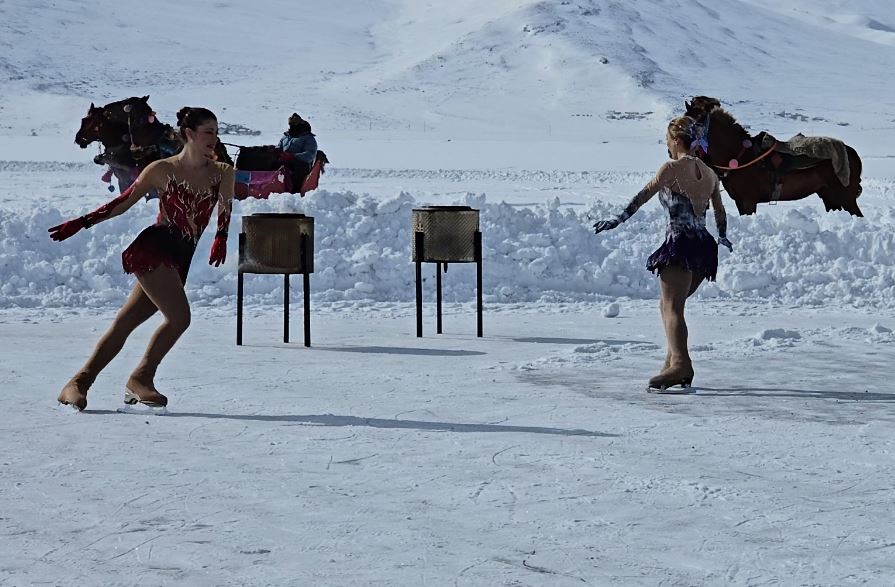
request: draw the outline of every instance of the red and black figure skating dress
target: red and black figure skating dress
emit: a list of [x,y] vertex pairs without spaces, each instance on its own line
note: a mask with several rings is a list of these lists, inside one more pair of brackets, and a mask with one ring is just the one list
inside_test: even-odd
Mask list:
[[[215,206],[220,200],[220,181],[204,192],[196,192],[184,182],[179,182],[170,175],[166,185],[159,193],[160,210],[156,224],[144,229],[122,253],[122,262],[125,272],[141,275],[163,265],[176,269],[185,284],[192,258],[199,240],[208,223]],[[228,211],[218,215],[217,233],[226,235],[230,216]]]

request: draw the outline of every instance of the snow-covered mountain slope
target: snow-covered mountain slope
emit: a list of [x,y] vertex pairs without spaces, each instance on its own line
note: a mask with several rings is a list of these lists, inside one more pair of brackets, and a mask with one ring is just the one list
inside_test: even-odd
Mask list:
[[290,1],[187,3],[164,0],[147,3],[132,0],[8,0],[0,4],[0,136],[69,135],[89,103],[148,93],[163,119],[185,104],[205,104],[217,110],[223,119],[269,133],[281,129],[285,115],[296,109],[313,118],[319,128],[349,132],[435,132],[451,137],[492,137],[651,138],[688,95],[705,94],[721,97],[746,123],[778,131],[839,132],[893,126],[895,99],[887,88],[895,55],[895,18],[883,0],[772,2],[768,0],[582,0],[416,1],[303,3],[300,10]]

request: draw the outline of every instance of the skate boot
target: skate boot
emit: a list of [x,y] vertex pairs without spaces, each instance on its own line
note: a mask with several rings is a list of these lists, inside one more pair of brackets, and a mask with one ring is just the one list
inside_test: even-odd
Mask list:
[[130,376],[126,385],[124,399],[125,407],[119,408],[119,412],[161,415],[167,413],[166,406],[169,400],[155,388],[152,382],[152,377],[146,378],[141,375],[134,374]]
[[83,411],[87,405],[87,393],[89,388],[94,381],[94,377],[87,373],[82,371],[77,374],[64,386],[57,399],[60,404],[69,406],[78,411]]
[[683,364],[669,367],[649,380],[647,391],[651,393],[692,393],[695,391],[691,386],[694,375],[692,364]]

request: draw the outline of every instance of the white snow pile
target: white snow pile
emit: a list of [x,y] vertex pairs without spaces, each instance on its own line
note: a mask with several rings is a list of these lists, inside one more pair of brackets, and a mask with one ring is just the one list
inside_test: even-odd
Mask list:
[[[529,208],[489,202],[484,195],[469,194],[457,202],[481,209],[486,302],[612,301],[621,298],[653,298],[658,293],[654,277],[645,270],[645,260],[663,239],[666,213],[653,201],[618,229],[595,236],[590,228],[593,221],[619,212],[619,205],[598,200],[582,211],[559,205],[558,201]],[[803,305],[836,304],[883,308],[895,308],[895,212],[889,208],[873,218],[856,218],[807,205],[748,217],[729,216],[729,235],[734,244],[733,254],[721,249],[718,281],[701,287],[700,296],[735,299],[759,299]],[[192,301],[206,305],[228,304],[236,289],[237,239],[243,213],[300,210],[315,218],[315,273],[311,280],[316,303],[351,300],[412,301],[414,269],[410,257],[410,210],[424,204],[406,192],[390,198],[320,190],[296,204],[285,198],[237,203],[231,228],[228,259],[223,269],[212,268],[206,262],[210,244],[210,230],[199,244],[187,287]],[[104,306],[118,304],[134,280],[122,272],[120,254],[138,232],[155,220],[157,202],[141,203],[122,216],[100,224],[60,244],[49,240],[47,228],[71,217],[58,209],[0,210],[0,307]],[[473,265],[452,264],[443,282],[446,301],[472,300],[475,284]],[[268,276],[248,276],[245,291],[257,301],[274,301],[282,294],[282,280]],[[434,271],[433,264],[425,269],[428,278]]]

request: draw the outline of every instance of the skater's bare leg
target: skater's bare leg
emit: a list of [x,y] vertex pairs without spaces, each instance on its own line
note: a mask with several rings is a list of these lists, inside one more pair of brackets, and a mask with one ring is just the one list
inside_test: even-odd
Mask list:
[[705,279],[704,273],[700,272],[691,272],[691,278],[689,290],[687,294],[688,299],[694,293],[695,293],[701,284]]
[[687,348],[688,331],[684,315],[685,303],[692,290],[694,280],[693,273],[681,267],[665,267],[660,273],[661,295],[660,305],[666,334],[668,349],[668,366],[658,375],[650,380],[650,387],[657,387],[663,384],[672,385],[683,382],[690,383],[693,377],[692,363]]
[[98,375],[121,350],[126,340],[133,331],[155,313],[157,309],[138,283],[134,287],[106,333],[99,339],[92,354],[75,376],[66,384],[58,398],[59,403],[72,405],[81,410],[85,409],[87,391]]
[[[689,289],[685,297],[689,298],[698,288],[704,280],[704,274],[700,272],[690,272],[691,277]],[[663,323],[666,324],[666,313],[673,311],[672,306],[669,302],[669,298],[663,295],[660,299],[660,313]],[[671,365],[672,354],[671,351],[671,345],[667,345],[666,357],[662,367],[662,371],[667,370]],[[681,311],[681,316],[683,315],[683,311]]]
[[[670,346],[666,343],[666,353],[665,360],[661,369],[660,373],[664,372],[670,367],[671,359],[671,350]],[[666,312],[667,314],[665,299],[660,296],[659,304],[661,320],[662,319],[663,326],[666,321]]]
[[167,405],[167,398],[155,388],[154,377],[159,364],[190,324],[191,314],[189,305],[180,276],[177,271],[169,267],[162,266],[152,271],[141,275],[138,279],[143,290],[152,302],[164,316],[164,321],[154,333],[141,362],[128,379],[127,388],[144,403]]

